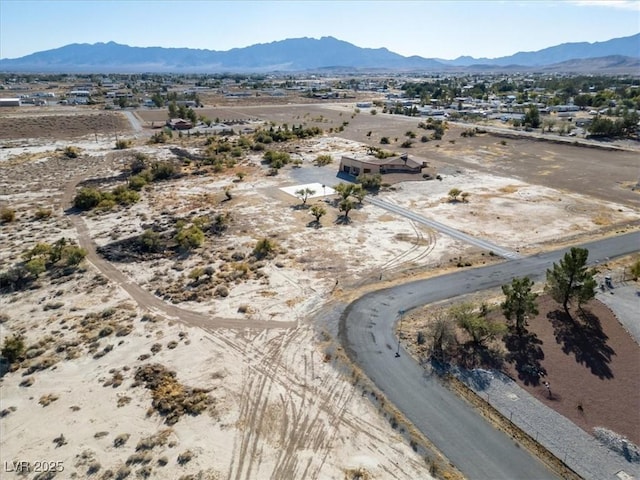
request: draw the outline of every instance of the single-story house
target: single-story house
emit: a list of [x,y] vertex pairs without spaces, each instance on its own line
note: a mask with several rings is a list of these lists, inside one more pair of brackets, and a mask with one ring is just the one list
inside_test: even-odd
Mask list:
[[174,118],[166,121],[166,125],[170,128],[174,130],[187,130],[193,128],[193,123],[187,120],[180,118]]
[[382,174],[391,173],[407,173],[418,174],[422,172],[422,169],[427,167],[427,162],[422,160],[417,160],[413,158],[409,158],[408,154],[404,153],[402,155],[381,159],[371,156],[354,157],[350,156],[341,156],[339,171],[356,177],[362,174],[374,174],[378,173]]

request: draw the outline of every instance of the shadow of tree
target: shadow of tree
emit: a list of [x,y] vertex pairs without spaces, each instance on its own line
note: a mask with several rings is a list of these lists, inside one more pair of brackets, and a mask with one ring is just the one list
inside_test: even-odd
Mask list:
[[351,218],[347,216],[343,215],[338,215],[334,223],[341,225],[347,225],[351,223]]
[[521,335],[518,335],[514,328],[510,327],[508,332],[503,339],[508,352],[505,359],[510,363],[514,363],[515,368],[518,373],[518,378],[528,385],[536,386],[540,384],[540,377],[546,375],[546,370],[542,367],[540,363],[544,358],[544,353],[541,347],[543,343],[535,334],[525,330]]
[[487,346],[483,344],[476,344],[472,342],[467,342],[459,346],[455,356],[457,359],[456,363],[465,368],[471,369],[480,367],[492,369],[501,370],[503,366],[503,358],[502,353],[498,350]]
[[313,220],[309,222],[308,222],[306,226],[309,228],[313,228],[317,229],[322,228],[322,224],[319,221]]
[[554,329],[554,334],[557,342],[562,345],[562,351],[568,355],[574,354],[576,361],[590,369],[592,373],[600,378],[613,378],[613,374],[608,364],[615,352],[612,348],[607,345],[608,336],[603,332],[598,318],[587,310],[580,310],[579,317],[584,321],[580,323],[575,321],[565,312],[561,310],[555,310],[547,315]]

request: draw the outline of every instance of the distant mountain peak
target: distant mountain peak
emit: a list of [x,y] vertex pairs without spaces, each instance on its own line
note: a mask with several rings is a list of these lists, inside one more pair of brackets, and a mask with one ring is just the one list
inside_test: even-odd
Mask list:
[[280,70],[291,71],[317,70],[327,68],[355,69],[444,71],[450,68],[470,67],[474,65],[476,71],[479,64],[488,69],[515,66],[535,68],[574,60],[601,57],[617,56],[640,58],[640,33],[633,36],[592,43],[584,42],[562,44],[535,52],[519,52],[510,56],[492,59],[461,56],[454,60],[441,60],[414,56],[406,57],[384,48],[362,48],[332,36],[292,38],[223,51],[183,48],[143,47],[133,47],[111,41],[92,44],[76,43],[14,59],[0,59],[0,71],[77,72],[107,73],[134,72],[210,73],[223,71],[260,72]]

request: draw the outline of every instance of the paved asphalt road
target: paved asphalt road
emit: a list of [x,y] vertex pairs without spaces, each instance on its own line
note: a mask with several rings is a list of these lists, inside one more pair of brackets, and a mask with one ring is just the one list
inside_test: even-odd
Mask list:
[[[543,280],[546,269],[561,258],[568,249],[556,251],[479,268],[464,270],[435,278],[417,281],[370,293],[352,303],[346,310],[341,321],[341,329],[344,346],[351,357],[396,406],[438,447],[446,457],[470,479],[506,480],[557,478],[540,461],[518,446],[508,436],[494,428],[464,402],[440,383],[437,378],[427,377],[423,369],[401,348],[399,358],[394,357],[398,344],[392,327],[400,316],[399,311],[468,293],[493,288],[508,282],[514,277],[528,276],[535,280]],[[640,250],[640,232],[636,232],[582,245],[590,251],[590,262],[595,263]]]

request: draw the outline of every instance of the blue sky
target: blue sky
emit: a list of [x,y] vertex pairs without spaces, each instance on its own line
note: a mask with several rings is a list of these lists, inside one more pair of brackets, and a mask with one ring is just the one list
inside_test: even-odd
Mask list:
[[0,0],[0,58],[13,58],[74,43],[116,42],[136,46],[184,47],[223,50],[290,38],[332,36],[362,47],[385,47],[400,54],[451,59],[461,55],[492,58],[522,51],[531,51],[566,42],[599,41],[640,33],[640,0],[561,0],[427,1],[311,0],[281,1],[163,0],[74,0],[60,1],[38,0]]

